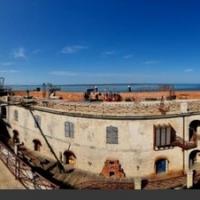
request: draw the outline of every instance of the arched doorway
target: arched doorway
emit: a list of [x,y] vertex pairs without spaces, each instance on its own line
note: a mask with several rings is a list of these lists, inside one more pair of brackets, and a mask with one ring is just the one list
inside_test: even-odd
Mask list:
[[189,168],[192,169],[198,166],[196,165],[199,165],[200,167],[200,150],[195,150],[191,152],[189,156]]
[[66,164],[75,165],[76,161],[76,157],[74,153],[71,151],[68,150],[63,153],[64,157],[64,164]]
[[157,159],[155,162],[155,172],[156,174],[160,174],[167,173],[168,169],[168,165],[169,161],[168,160],[164,158],[159,158],[161,159]]
[[196,139],[198,130],[197,129],[199,126],[200,128],[200,120],[195,120],[191,122],[189,126],[189,141],[194,141]]
[[17,130],[13,130],[13,136],[12,141],[13,139],[13,144],[15,144],[20,143],[19,134],[19,132]]
[[34,139],[33,141],[34,147],[34,151],[40,151],[41,149],[42,144],[41,143],[38,139]]

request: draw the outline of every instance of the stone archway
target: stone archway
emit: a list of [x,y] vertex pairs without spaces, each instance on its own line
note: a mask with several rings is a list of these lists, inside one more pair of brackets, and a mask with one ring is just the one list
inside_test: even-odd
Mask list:
[[200,132],[198,135],[198,127],[200,127],[200,120],[193,120],[189,125],[189,141],[194,141],[199,135],[200,137]]
[[190,169],[194,169],[195,167],[200,166],[200,150],[195,150],[191,152],[189,156],[189,167]]

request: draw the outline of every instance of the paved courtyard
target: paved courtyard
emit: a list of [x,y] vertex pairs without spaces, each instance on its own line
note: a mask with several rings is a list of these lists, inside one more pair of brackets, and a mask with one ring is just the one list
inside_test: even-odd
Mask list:
[[0,162],[0,189],[25,189],[21,184],[21,183],[16,180],[15,179],[15,178],[2,162],[1,160]]

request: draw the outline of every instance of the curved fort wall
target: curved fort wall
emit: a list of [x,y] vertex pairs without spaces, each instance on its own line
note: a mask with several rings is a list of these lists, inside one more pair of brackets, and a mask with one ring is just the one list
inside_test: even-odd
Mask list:
[[[78,104],[68,103],[67,105],[49,104],[48,107],[40,106],[35,106],[33,113],[41,118],[41,127],[51,145],[59,158],[64,157],[63,153],[67,150],[72,151],[76,157],[76,167],[84,170],[99,174],[102,172],[106,160],[119,160],[126,177],[147,176],[155,174],[155,163],[157,159],[164,158],[168,160],[168,164],[167,168],[168,173],[175,173],[189,169],[189,153],[195,149],[184,151],[179,147],[173,147],[157,150],[154,147],[154,125],[165,125],[170,124],[176,132],[176,135],[186,140],[189,138],[189,125],[191,121],[200,119],[200,113],[193,114],[188,112],[195,112],[200,110],[200,102],[173,102],[169,103],[170,109],[168,114],[162,115],[158,109],[159,104],[155,103],[135,104],[131,103],[107,104]],[[20,106],[12,105],[7,107],[7,120],[11,126],[9,130],[11,137],[14,129],[19,132],[20,141],[33,150],[34,147],[33,140],[38,139],[42,144],[40,151],[42,155],[51,157],[52,156],[39,131],[34,125],[34,121],[28,109]],[[107,144],[106,139],[106,128],[110,126],[118,127],[118,144]],[[74,138],[65,137],[65,122],[70,122],[74,124]],[[14,113],[18,112],[17,121]]]

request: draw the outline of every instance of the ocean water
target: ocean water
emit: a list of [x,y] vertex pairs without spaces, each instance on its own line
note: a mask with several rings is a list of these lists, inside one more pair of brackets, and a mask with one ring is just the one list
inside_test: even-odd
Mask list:
[[[128,90],[128,85],[131,87],[132,91],[140,92],[141,91],[157,91],[162,87],[167,85],[169,84],[138,84],[136,83],[128,84],[123,83],[125,84],[85,84],[79,85],[81,84],[73,85],[54,85],[54,87],[59,88],[63,91],[74,92],[85,92],[88,88],[92,88],[96,87],[102,92],[106,91],[117,92],[127,92]],[[187,90],[194,91],[200,90],[200,84],[170,84],[171,87],[172,85],[174,89],[179,91],[183,90]],[[10,88],[13,90],[34,90],[37,88],[41,88],[42,90],[42,85],[7,85],[6,87]]]

